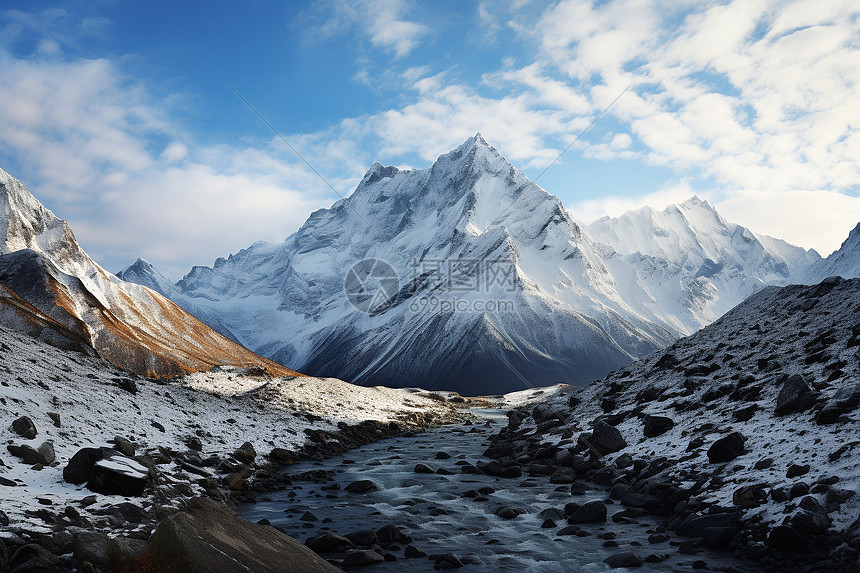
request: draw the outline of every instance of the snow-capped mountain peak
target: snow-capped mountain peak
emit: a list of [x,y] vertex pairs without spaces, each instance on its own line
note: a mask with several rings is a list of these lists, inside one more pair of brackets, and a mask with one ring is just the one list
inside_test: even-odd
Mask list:
[[[410,385],[457,390],[468,394],[504,392],[527,384],[582,383],[700,328],[767,284],[783,284],[817,255],[726,221],[712,205],[697,197],[659,211],[648,207],[583,227],[577,224],[558,198],[541,189],[477,134],[423,169],[404,170],[374,162],[350,197],[311,214],[305,224],[281,245],[255,245],[207,267],[196,267],[174,287],[181,292],[169,295],[222,332],[228,331],[249,348],[311,374],[341,377],[367,384]],[[393,293],[357,293],[370,307],[358,309],[347,290],[384,267],[390,276]]]
[[170,282],[142,260],[136,267],[137,278],[147,277],[152,281],[152,288],[124,281],[104,270],[90,258],[78,244],[69,226],[39,203],[19,181],[0,169],[0,319],[4,324],[62,347],[83,350],[89,348],[116,365],[142,375],[166,377],[198,370],[207,370],[216,365],[261,365],[276,373],[295,373],[290,370],[256,355],[212,330],[156,291],[167,287]]
[[117,273],[117,277],[123,280],[145,286],[157,292],[165,293],[175,289],[173,282],[159,272],[154,266],[144,259],[138,258],[134,263],[125,269]]

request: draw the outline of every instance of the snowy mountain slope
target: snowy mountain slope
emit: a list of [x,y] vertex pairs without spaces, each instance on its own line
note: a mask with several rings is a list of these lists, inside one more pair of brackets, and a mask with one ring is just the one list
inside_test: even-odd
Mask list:
[[[583,388],[565,388],[548,395],[540,407],[531,406],[496,439],[496,451],[506,444],[520,444],[504,454],[524,465],[549,464],[554,452],[568,450],[583,457],[573,461],[577,479],[595,479],[619,484],[617,501],[630,509],[664,515],[667,527],[689,537],[705,537],[698,545],[726,547],[760,560],[766,571],[794,570],[791,558],[818,565],[805,570],[857,570],[824,567],[823,562],[849,546],[855,549],[840,554],[856,566],[856,550],[860,548],[860,478],[856,470],[860,462],[857,436],[860,431],[860,323],[860,279],[844,280],[835,278],[814,286],[767,287],[701,331]],[[729,527],[722,536],[701,529],[709,520],[692,521],[703,515],[720,513],[727,519],[711,518],[710,526]],[[626,499],[621,483],[632,487],[634,495]],[[587,461],[593,446],[599,454]]]
[[840,248],[824,259],[810,266],[804,277],[804,283],[813,284],[831,276],[840,276],[844,278],[860,278],[860,223],[851,232]]
[[42,206],[19,182],[0,169],[0,316],[4,323],[64,347],[91,346],[99,355],[120,367],[143,375],[174,376],[188,371],[207,370],[216,365],[256,365],[268,367],[273,373],[287,375],[295,372],[271,361],[266,360],[218,334],[165,297],[143,286],[123,281],[103,270],[81,249],[68,225]]
[[[231,333],[243,344],[270,358],[316,374],[330,374],[360,382],[450,388],[466,393],[495,393],[558,382],[583,383],[702,327],[766,284],[784,284],[819,256],[725,221],[710,205],[696,198],[660,212],[647,208],[583,228],[574,221],[558,200],[530,181],[478,135],[436,161],[429,169],[404,171],[374,163],[350,198],[312,214],[302,228],[280,245],[258,243],[209,267],[196,267],[175,285],[164,285],[150,270],[139,281],[154,287],[214,327]],[[344,290],[351,266],[367,259],[383,260],[399,293],[389,304],[375,303],[370,314],[355,310]]]
[[[532,183],[478,135],[436,161],[429,169],[404,171],[374,163],[349,199],[313,213],[302,228],[280,245],[256,244],[209,267],[196,267],[176,285],[181,289],[180,304],[192,303],[221,319],[243,344],[270,358],[321,375],[325,373],[364,383],[451,389],[470,394],[498,393],[531,385],[559,382],[581,383],[672,341],[675,332],[642,316],[620,296],[615,279],[604,261],[605,246],[595,245],[566,212],[559,200]],[[393,300],[372,305],[369,313],[354,309],[344,291],[345,279],[354,263],[377,258],[391,267],[399,294]]]
[[193,300],[187,297],[183,297],[181,290],[171,282],[146,260],[139,258],[133,264],[117,274],[116,277],[124,281],[141,285],[163,295],[172,301],[179,303],[182,308],[222,335],[235,342],[239,342],[226,325],[221,321],[219,317],[194,304]]
[[756,234],[743,227],[725,220],[710,204],[695,197],[661,211],[646,207],[628,212],[617,218],[604,217],[588,226],[588,231],[595,239],[611,246],[621,256],[612,258],[608,264],[619,272],[627,271],[633,298],[639,291],[651,296],[652,302],[646,300],[642,303],[653,311],[655,319],[674,325],[687,335],[710,323],[749,296],[768,284],[782,285],[798,280],[808,266],[821,260],[816,252],[793,246],[781,240]]

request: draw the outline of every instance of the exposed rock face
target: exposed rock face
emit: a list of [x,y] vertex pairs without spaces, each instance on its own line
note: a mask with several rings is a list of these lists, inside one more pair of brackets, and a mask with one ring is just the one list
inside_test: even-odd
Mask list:
[[189,502],[187,511],[172,516],[162,521],[150,540],[150,550],[159,566],[167,573],[182,573],[190,571],[218,571],[222,573],[278,573],[286,570],[295,573],[336,573],[340,570],[316,555],[312,550],[274,528],[256,524],[240,519],[224,506],[207,499],[196,498]]
[[207,370],[219,365],[259,366],[276,375],[295,375],[294,371],[260,357],[215,332],[165,297],[145,287],[123,281],[99,267],[79,246],[72,231],[67,224],[41,205],[17,180],[0,169],[0,322],[65,349],[95,352],[115,365],[141,375],[157,377],[176,376],[190,371]]

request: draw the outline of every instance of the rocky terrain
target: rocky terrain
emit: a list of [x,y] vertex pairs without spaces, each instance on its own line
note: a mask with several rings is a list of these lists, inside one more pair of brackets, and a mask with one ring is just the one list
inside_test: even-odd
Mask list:
[[[172,543],[186,534],[195,522],[227,528],[235,538],[260,536],[243,530],[252,526],[194,499],[203,497],[227,509],[288,484],[277,469],[302,459],[318,459],[383,438],[421,430],[462,417],[442,398],[417,391],[359,387],[338,380],[307,377],[271,377],[261,369],[225,368],[168,381],[143,378],[116,368],[98,357],[60,349],[0,325],[0,429],[7,444],[0,462],[0,571],[118,571],[141,557],[158,523],[170,523]],[[175,517],[180,510],[190,511],[189,517]]]
[[498,460],[501,469],[549,476],[558,483],[592,482],[610,487],[608,499],[597,499],[587,506],[566,508],[572,524],[594,513],[604,521],[608,504],[624,506],[611,520],[632,522],[656,515],[663,521],[650,549],[620,545],[627,558],[639,563],[649,553],[676,551],[690,555],[712,549],[755,560],[766,571],[857,571],[860,546],[860,474],[860,439],[860,281],[836,278],[814,285],[764,289],[703,330],[583,388],[564,388],[536,406],[511,410],[507,428],[497,435],[487,453]]

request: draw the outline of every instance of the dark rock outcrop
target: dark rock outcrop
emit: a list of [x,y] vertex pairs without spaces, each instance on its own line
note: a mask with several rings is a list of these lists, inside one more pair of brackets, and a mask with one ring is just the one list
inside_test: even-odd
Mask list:
[[187,510],[169,517],[161,522],[150,540],[150,550],[157,565],[166,573],[217,571],[221,573],[276,573],[284,571],[295,573],[334,573],[340,570],[319,557],[307,547],[274,528],[256,524],[238,518],[225,507],[208,499],[196,498],[189,501]]

